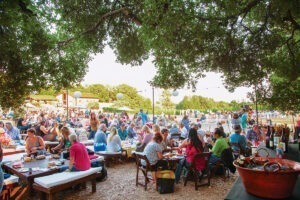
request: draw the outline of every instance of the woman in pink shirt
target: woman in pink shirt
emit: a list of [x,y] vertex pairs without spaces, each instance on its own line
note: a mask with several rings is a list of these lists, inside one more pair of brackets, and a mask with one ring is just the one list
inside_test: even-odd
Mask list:
[[[182,144],[179,146],[180,150],[182,148],[186,148],[186,154],[185,158],[181,160],[177,166],[175,173],[175,182],[178,183],[180,179],[181,174],[183,167],[190,167],[191,165],[192,160],[195,154],[202,153],[204,149],[201,141],[198,136],[197,131],[197,130],[192,128],[191,130],[190,128],[188,139],[184,140]],[[200,171],[204,169],[206,161],[205,162],[205,158],[203,158],[196,161],[196,167],[198,171]]]

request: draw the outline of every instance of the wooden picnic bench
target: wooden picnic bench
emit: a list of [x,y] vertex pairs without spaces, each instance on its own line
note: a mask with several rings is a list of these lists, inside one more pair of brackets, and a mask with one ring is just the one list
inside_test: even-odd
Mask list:
[[99,167],[95,168],[89,168],[91,169],[85,171],[69,172],[65,172],[53,174],[51,175],[38,178],[35,178],[33,186],[33,189],[39,192],[40,194],[40,199],[45,199],[46,195],[47,195],[49,200],[53,200],[56,193],[65,189],[70,188],[75,185],[80,184],[84,184],[84,186],[86,182],[91,181],[92,187],[92,193],[96,192],[96,178],[100,176],[101,175],[100,170],[101,172],[102,167]]

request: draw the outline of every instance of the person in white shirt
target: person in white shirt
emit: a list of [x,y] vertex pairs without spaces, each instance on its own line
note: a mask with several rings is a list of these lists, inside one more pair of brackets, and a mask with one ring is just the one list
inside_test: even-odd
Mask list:
[[182,122],[180,125],[180,132],[181,134],[180,139],[184,139],[183,140],[187,138],[188,136],[188,132],[186,128]]

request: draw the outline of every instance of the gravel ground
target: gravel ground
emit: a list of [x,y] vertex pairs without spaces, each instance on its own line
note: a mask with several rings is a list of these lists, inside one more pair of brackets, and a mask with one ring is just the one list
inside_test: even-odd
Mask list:
[[149,184],[146,192],[142,186],[135,187],[136,166],[134,162],[130,162],[121,164],[120,163],[111,165],[108,169],[108,177],[106,181],[97,183],[97,192],[93,194],[91,192],[91,186],[89,182],[87,185],[87,189],[78,191],[71,190],[66,190],[57,194],[55,199],[78,200],[78,199],[91,200],[101,199],[106,200],[116,200],[123,199],[121,200],[132,199],[184,199],[182,198],[190,199],[207,200],[205,199],[217,200],[225,199],[224,198],[232,186],[237,177],[237,173],[231,174],[230,178],[225,181],[220,177],[213,177],[211,180],[211,187],[206,186],[200,187],[195,192],[194,183],[190,180],[185,188],[182,183],[175,185],[175,192],[171,194],[159,194],[155,189],[153,184]]

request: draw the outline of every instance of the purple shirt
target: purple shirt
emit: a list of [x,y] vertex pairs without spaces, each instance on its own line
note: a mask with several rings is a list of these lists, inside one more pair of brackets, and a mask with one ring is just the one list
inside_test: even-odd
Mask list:
[[148,144],[152,139],[153,135],[150,133],[146,133],[148,134],[145,134],[143,139],[142,144]]

